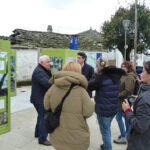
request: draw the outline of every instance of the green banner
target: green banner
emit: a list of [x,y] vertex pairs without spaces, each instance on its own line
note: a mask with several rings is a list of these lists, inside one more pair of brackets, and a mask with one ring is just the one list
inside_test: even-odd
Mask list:
[[0,40],[0,72],[0,134],[6,133],[6,132],[10,131],[10,48],[10,42],[8,41]]
[[77,54],[79,51],[79,50],[63,49],[42,49],[41,51],[41,55],[48,55],[50,58],[50,64],[52,69],[55,69],[59,71],[61,70],[64,64],[70,61],[76,61],[77,55]]

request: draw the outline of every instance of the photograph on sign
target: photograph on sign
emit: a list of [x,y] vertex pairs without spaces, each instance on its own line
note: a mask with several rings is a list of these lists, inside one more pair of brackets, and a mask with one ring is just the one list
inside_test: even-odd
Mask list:
[[6,96],[7,95],[8,87],[8,73],[6,74],[0,74],[0,96]]
[[55,69],[59,71],[62,69],[62,65],[63,59],[60,57],[49,57],[50,59],[50,63],[51,69]]
[[0,125],[6,124],[8,121],[8,119],[6,109],[6,97],[0,97]]
[[15,56],[11,56],[11,92],[14,92],[15,90]]

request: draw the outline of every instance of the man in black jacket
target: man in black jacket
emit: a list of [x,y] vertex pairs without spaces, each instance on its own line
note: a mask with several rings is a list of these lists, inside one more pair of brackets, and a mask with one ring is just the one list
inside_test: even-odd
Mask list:
[[50,65],[50,58],[46,55],[39,57],[39,63],[38,65],[33,72],[32,77],[32,85],[31,96],[30,100],[31,102],[34,106],[38,114],[37,121],[35,129],[35,137],[38,137],[39,143],[47,146],[51,145],[49,141],[47,139],[48,133],[46,131],[44,123],[44,113],[45,111],[43,102],[44,96],[46,92],[50,87],[52,85],[49,82],[49,80],[52,75],[51,76]]
[[[94,73],[94,68],[88,64],[86,62],[87,57],[85,53],[84,52],[80,52],[76,55],[78,55],[77,58],[78,63],[81,65],[82,69],[82,74],[86,77],[87,81],[89,81]],[[90,97],[92,97],[92,92],[89,90],[87,91]]]

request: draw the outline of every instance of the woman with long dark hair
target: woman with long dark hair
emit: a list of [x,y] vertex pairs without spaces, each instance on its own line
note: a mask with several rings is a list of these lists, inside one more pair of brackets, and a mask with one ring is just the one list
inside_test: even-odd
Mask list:
[[116,115],[116,118],[120,131],[121,134],[120,135],[118,138],[119,139],[114,140],[115,143],[120,144],[125,144],[127,143],[126,138],[126,136],[129,132],[130,128],[127,120],[125,118],[125,126],[123,121],[124,113],[122,108],[122,104],[124,100],[124,99],[133,94],[135,85],[135,81],[137,77],[136,73],[135,75],[135,70],[133,64],[129,61],[124,61],[121,66],[121,67],[126,73],[126,75],[122,76],[121,81],[119,95],[119,104],[118,111]]

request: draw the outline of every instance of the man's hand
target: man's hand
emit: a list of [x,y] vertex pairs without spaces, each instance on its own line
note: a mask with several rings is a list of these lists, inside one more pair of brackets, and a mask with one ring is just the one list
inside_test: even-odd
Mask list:
[[124,112],[128,109],[130,109],[130,106],[126,98],[125,100],[122,104],[122,107]]

